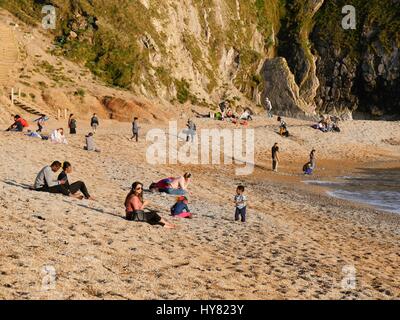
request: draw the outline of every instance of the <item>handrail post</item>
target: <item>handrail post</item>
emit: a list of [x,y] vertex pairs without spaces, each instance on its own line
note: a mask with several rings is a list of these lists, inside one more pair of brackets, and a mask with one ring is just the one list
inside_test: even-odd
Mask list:
[[11,104],[13,107],[14,103],[14,88],[12,88],[11,91]]

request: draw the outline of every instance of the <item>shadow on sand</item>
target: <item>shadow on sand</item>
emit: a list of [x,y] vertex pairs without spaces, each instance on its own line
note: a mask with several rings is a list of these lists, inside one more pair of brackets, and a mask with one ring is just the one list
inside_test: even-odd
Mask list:
[[25,184],[19,183],[14,180],[3,180],[3,182],[11,186],[19,187],[24,189],[33,190],[32,187],[32,185]]

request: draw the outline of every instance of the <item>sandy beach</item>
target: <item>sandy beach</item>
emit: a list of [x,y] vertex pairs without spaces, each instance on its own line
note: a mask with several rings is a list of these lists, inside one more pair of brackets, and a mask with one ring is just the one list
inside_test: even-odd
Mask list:
[[[149,165],[146,160],[146,149],[152,143],[144,141],[146,132],[154,127],[166,129],[167,123],[141,123],[141,140],[137,143],[129,141],[131,124],[103,119],[94,140],[102,153],[92,153],[83,150],[84,136],[89,130],[89,120],[78,119],[78,135],[67,135],[69,145],[57,145],[17,133],[4,132],[6,125],[1,126],[0,139],[0,275],[0,299],[400,299],[400,216],[327,196],[323,188],[305,184],[301,169],[313,147],[317,150],[317,168],[312,179],[320,179],[352,174],[358,167],[400,167],[400,122],[349,121],[341,124],[342,133],[324,133],[310,128],[311,122],[287,118],[292,136],[285,139],[277,135],[277,121],[258,117],[248,126],[255,129],[255,170],[250,176],[235,176],[234,165]],[[179,228],[170,230],[125,220],[123,201],[133,181],[140,180],[147,187],[151,182],[166,177],[180,175],[187,171],[193,172],[193,180],[190,186],[189,205],[195,215],[193,220],[173,220]],[[97,201],[80,200],[28,190],[39,170],[54,160],[70,161],[74,168],[69,181],[84,180]],[[238,183],[245,184],[249,203],[247,223],[233,222],[234,208],[232,200]],[[161,216],[170,220],[169,209],[175,198],[170,196],[145,193],[151,208],[159,211]],[[270,149],[275,141],[281,146],[281,161],[278,174],[271,172]],[[218,122],[208,119],[196,119],[197,128],[236,128],[233,124]],[[352,289],[343,285],[350,270],[355,274],[355,285]],[[45,287],[47,274],[44,270],[53,270],[55,281],[51,288]],[[49,120],[45,131],[66,125],[65,121]],[[186,117],[177,120],[183,130]]]

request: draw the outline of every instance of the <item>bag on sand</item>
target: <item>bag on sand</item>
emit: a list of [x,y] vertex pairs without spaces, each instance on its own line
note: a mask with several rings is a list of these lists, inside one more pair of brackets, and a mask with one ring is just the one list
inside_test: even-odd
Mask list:
[[127,212],[126,215],[126,219],[129,221],[141,222],[145,222],[145,212],[141,210],[137,210],[139,211],[129,212]]

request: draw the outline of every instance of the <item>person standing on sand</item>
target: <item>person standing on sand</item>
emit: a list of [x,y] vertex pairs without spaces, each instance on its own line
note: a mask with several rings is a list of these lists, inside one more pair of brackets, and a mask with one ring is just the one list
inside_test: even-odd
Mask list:
[[234,198],[235,206],[236,206],[235,215],[235,221],[238,221],[240,217],[241,218],[241,222],[246,222],[246,217],[247,199],[245,195],[244,196],[245,187],[241,185],[237,187],[236,194]]
[[196,133],[197,127],[196,129],[196,124],[190,119],[189,118],[186,125],[188,129],[187,130],[186,142],[189,142],[190,139],[192,143],[193,141],[194,143],[194,137]]
[[76,134],[77,122],[76,118],[75,120],[74,114],[70,114],[68,122],[68,126],[70,130],[70,134]]
[[97,116],[96,113],[94,113],[91,119],[91,123],[90,124],[92,128],[94,133],[96,133],[97,128],[99,125],[99,121]]
[[175,228],[175,225],[167,221],[158,215],[155,211],[145,212],[144,210],[149,203],[148,201],[144,201],[143,196],[143,184],[140,182],[133,182],[131,190],[128,194],[125,200],[126,215],[126,219],[130,221],[145,222],[149,223],[151,225],[160,225],[166,228],[171,229]]
[[313,149],[310,154],[310,162],[309,160],[312,171],[313,169],[314,171],[316,164],[316,157],[315,155],[316,151],[317,150]]
[[268,118],[272,118],[273,117],[272,112],[272,106],[271,102],[267,96],[265,99],[265,106],[267,113]]
[[36,119],[35,122],[37,122],[38,128],[36,131],[37,133],[41,133],[43,129],[45,121],[49,119],[44,115],[41,115],[40,118]]
[[272,170],[275,172],[277,172],[278,165],[279,159],[279,148],[278,143],[275,143],[273,147],[272,148]]
[[81,199],[81,197],[74,195],[70,191],[65,185],[66,182],[63,180],[58,180],[54,179],[54,174],[61,168],[61,164],[59,161],[55,161],[49,166],[45,166],[38,174],[36,178],[34,183],[33,190],[43,192],[53,193],[57,194],[61,194],[72,197]]
[[139,118],[135,117],[133,122],[132,123],[132,138],[131,136],[130,140],[136,139],[136,142],[138,142],[139,127],[138,123],[138,119]]

